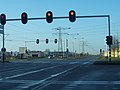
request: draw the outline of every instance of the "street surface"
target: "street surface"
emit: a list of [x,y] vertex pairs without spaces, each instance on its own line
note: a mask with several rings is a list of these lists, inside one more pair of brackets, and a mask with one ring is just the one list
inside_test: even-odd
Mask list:
[[78,60],[51,60],[53,59],[45,60],[25,60],[13,61],[9,63],[0,63],[0,90],[120,90],[120,66],[118,65],[94,65],[93,62],[97,61],[97,57],[89,57],[87,58],[86,58]]

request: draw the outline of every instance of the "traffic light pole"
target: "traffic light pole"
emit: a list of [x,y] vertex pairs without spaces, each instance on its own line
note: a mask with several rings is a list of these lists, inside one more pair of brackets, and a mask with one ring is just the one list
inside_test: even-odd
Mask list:
[[5,42],[4,39],[5,41],[4,36],[4,24],[3,26],[3,52],[2,50],[3,54],[3,59],[2,57],[3,61],[4,64],[5,58],[5,51],[4,50],[5,46]]
[[[108,26],[109,38],[111,34],[110,29],[110,16],[108,16]],[[111,44],[109,44],[109,61],[111,61]]]

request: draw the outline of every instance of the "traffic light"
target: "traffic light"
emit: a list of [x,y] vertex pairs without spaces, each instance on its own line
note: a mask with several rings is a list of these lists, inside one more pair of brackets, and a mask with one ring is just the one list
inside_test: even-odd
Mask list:
[[110,45],[112,45],[113,44],[112,37],[112,36],[109,37],[110,41]]
[[109,38],[108,40],[109,36],[106,36],[106,42],[107,46],[108,44]]
[[39,39],[36,39],[36,43],[39,44]]
[[1,14],[0,19],[2,25],[5,25],[6,23],[6,15],[5,14]]
[[53,21],[53,15],[51,11],[48,11],[46,14],[46,20],[49,24],[50,23]]
[[75,22],[76,18],[76,14],[74,10],[71,10],[69,13],[69,21],[74,22]]
[[55,39],[54,42],[57,43],[57,39]]
[[112,45],[112,36],[106,36],[106,44],[108,45]]
[[102,49],[100,49],[100,53],[102,53]]
[[67,54],[69,51],[68,47],[66,50]]
[[47,38],[46,40],[46,44],[48,44],[49,40]]
[[21,20],[23,24],[26,24],[28,20],[28,16],[27,13],[23,12],[21,15]]

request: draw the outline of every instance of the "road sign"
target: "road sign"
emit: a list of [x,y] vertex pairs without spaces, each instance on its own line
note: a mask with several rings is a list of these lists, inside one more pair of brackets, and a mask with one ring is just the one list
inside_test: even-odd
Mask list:
[[2,52],[6,52],[6,48],[2,48],[1,50]]

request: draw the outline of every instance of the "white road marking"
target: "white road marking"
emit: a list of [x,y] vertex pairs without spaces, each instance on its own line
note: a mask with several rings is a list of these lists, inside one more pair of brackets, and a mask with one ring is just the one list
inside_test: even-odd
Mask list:
[[0,80],[0,82],[4,82],[13,83],[34,83],[39,81],[37,80],[15,80],[7,79],[5,80]]
[[89,62],[84,62],[83,65],[88,64],[90,62],[88,61]]
[[[48,80],[49,83],[46,82],[48,81],[47,80],[51,79],[65,73],[77,67],[78,66],[74,66],[74,67],[68,69],[56,74],[51,75],[51,76],[39,81],[40,82],[33,83],[29,85],[27,85],[23,88],[29,88],[31,86],[35,86],[33,85],[39,84],[45,82],[48,83],[44,86],[42,87],[41,88],[41,89],[48,85],[54,83],[51,81],[50,83]],[[36,87],[31,90],[35,90],[34,89],[36,90],[37,87]],[[39,87],[39,89],[40,89],[40,88]]]
[[[31,71],[30,72],[26,72],[27,73],[17,74],[17,75],[14,75],[9,77],[5,77],[5,78],[0,78],[0,80],[3,80],[3,79],[11,79],[11,78],[15,78],[15,77],[24,76],[24,75],[32,74],[32,73],[40,72],[41,71],[49,69],[54,68],[58,66],[47,67],[47,68],[44,68],[39,70]],[[54,76],[57,76],[65,72],[67,72],[68,70],[66,70],[64,72],[61,72],[61,73],[57,73],[58,74],[50,75],[54,77]],[[88,64],[89,62],[84,62],[83,65]],[[75,64],[79,62],[74,62],[70,64]],[[59,66],[59,65],[58,65]],[[70,68],[71,69],[71,68]]]
[[[36,81],[30,81],[30,82],[26,80],[25,81],[23,80],[24,81],[18,80],[18,84],[19,83],[25,83],[23,84],[20,86],[17,87],[19,88],[29,88],[31,86],[35,86],[33,85],[39,84],[45,82],[47,82],[47,80],[51,79],[65,73],[73,69],[78,66],[79,65],[73,67],[58,73],[54,74],[49,77],[46,78],[42,80]],[[0,82],[4,82],[6,79],[6,83],[7,81],[7,79],[11,79],[17,77],[26,75],[35,73],[45,70],[53,68],[60,66],[62,65],[56,65],[58,66],[54,66],[45,68],[38,70],[28,72],[20,74],[15,75],[8,77],[2,78],[0,79],[1,81]],[[85,62],[83,63],[81,64],[83,65],[87,64],[90,62]],[[69,63],[71,64],[75,64],[79,62],[72,62],[74,63]],[[9,82],[14,83],[14,80],[9,81],[11,80],[8,81]],[[48,84],[53,84],[53,82],[49,82]],[[72,81],[75,83],[78,83],[76,82]],[[20,81],[21,82],[19,82],[19,81]],[[17,83],[17,82],[16,81],[16,83]],[[33,83],[30,83],[31,82]],[[46,85],[45,84],[45,86],[46,86]],[[43,87],[44,87],[44,86],[43,85]],[[41,88],[42,88],[42,87],[41,86]]]
[[72,62],[69,64],[76,64],[80,62],[78,62]]
[[2,78],[0,78],[0,80],[9,79],[17,77],[26,75],[39,72],[45,70],[57,67],[58,66],[51,66],[53,67],[49,67],[38,70],[28,72],[24,73],[11,76]]

